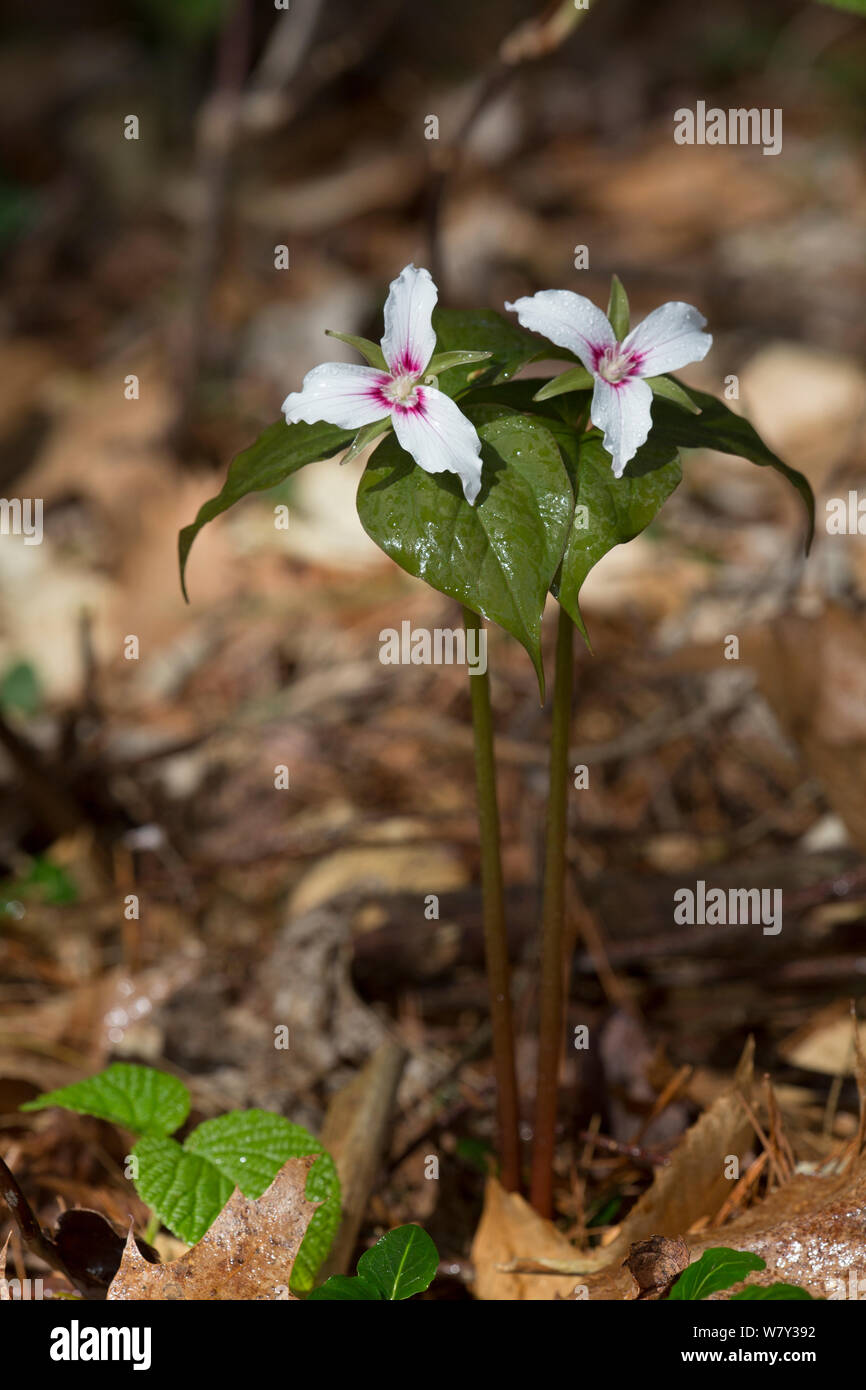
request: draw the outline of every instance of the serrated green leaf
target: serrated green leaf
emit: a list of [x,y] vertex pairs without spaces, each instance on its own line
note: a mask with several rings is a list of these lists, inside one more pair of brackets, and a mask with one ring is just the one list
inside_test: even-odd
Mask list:
[[181,1125],[189,1113],[190,1097],[186,1087],[176,1078],[149,1067],[117,1062],[93,1077],[38,1097],[24,1104],[21,1110],[32,1111],[57,1106],[110,1121],[139,1136],[162,1136],[171,1133]]
[[591,569],[611,549],[632,539],[648,526],[682,479],[677,449],[659,444],[652,435],[631,461],[621,479],[614,478],[610,458],[597,431],[578,434],[564,426],[551,423],[549,427],[560,445],[574,491],[575,508],[559,575],[554,580],[551,589],[589,645],[589,640],[579,605],[580,590]]
[[380,345],[372,341],[360,336],[342,333],[334,330],[326,330],[327,335],[335,338],[351,346],[363,356],[370,366],[387,371],[387,363]]
[[687,391],[672,377],[663,375],[645,378],[646,382],[651,388],[655,396],[668,400],[692,414],[701,414],[701,409],[691,398]]
[[692,1301],[704,1299],[710,1294],[728,1289],[745,1279],[750,1272],[764,1269],[767,1265],[762,1258],[754,1254],[723,1247],[714,1247],[707,1250],[681,1274],[671,1290],[669,1298],[675,1301]]
[[272,1112],[253,1109],[231,1112],[203,1122],[186,1137],[183,1150],[204,1156],[248,1198],[261,1197],[288,1158],[320,1154],[307,1179],[306,1194],[309,1200],[324,1203],[313,1216],[297,1256],[291,1282],[293,1291],[301,1292],[311,1288],[316,1273],[328,1254],[340,1217],[340,1187],[335,1165],[318,1141],[305,1129]]
[[360,1257],[357,1268],[360,1279],[376,1290],[382,1299],[391,1301],[405,1299],[426,1290],[436,1275],[439,1259],[437,1248],[429,1235],[419,1226],[408,1224],[394,1229],[387,1233],[369,1250]]
[[133,1155],[138,1161],[138,1176],[134,1182],[139,1195],[172,1233],[191,1245],[196,1244],[211,1226],[231,1196],[235,1184],[203,1155],[189,1152],[173,1139],[149,1137],[140,1140],[133,1149]]
[[663,400],[654,400],[652,408],[653,427],[651,437],[659,444],[666,443],[678,448],[705,448],[740,456],[760,466],[769,466],[786,478],[800,494],[807,512],[808,524],[806,547],[808,553],[814,532],[815,504],[811,486],[803,475],[783,462],[765,443],[747,420],[729,410],[727,406],[712,395],[683,386],[683,390],[701,409],[701,416],[691,416]]
[[624,288],[618,276],[614,274],[611,281],[611,287],[607,311],[607,317],[613,328],[618,342],[622,342],[628,334],[630,327],[630,312],[628,299]]
[[393,436],[386,439],[369,461],[356,495],[359,516],[366,532],[400,567],[507,630],[521,642],[531,657],[543,691],[540,632],[546,593],[559,564],[573,506],[571,488],[555,441],[540,418],[515,414],[501,407],[480,405],[465,409],[482,439],[482,488],[474,507],[466,503],[459,480],[449,473],[431,475],[419,469]]
[[181,583],[184,597],[188,598],[185,579],[185,572],[191,546],[202,527],[250,493],[266,490],[276,486],[305,465],[330,457],[351,442],[356,432],[324,423],[313,424],[299,423],[288,425],[281,419],[266,429],[252,445],[237,456],[230,465],[227,478],[219,494],[202,505],[193,523],[181,529],[178,542]]
[[581,365],[566,371],[548,382],[536,392],[533,398],[534,402],[541,402],[572,391],[584,391],[593,387],[594,379],[591,373]]
[[534,360],[548,358],[577,361],[573,354],[536,334],[531,334],[514,322],[491,310],[471,311],[436,309],[433,315],[433,325],[437,334],[436,353],[476,351],[489,353],[489,360],[482,364],[474,363],[450,368],[439,375],[439,387],[453,398],[472,384],[484,382],[501,383],[510,380],[521,367]]
[[312,1290],[306,1301],[381,1301],[381,1297],[377,1290],[357,1276],[336,1275],[329,1278],[319,1287]]
[[818,1301],[805,1289],[798,1286],[782,1283],[777,1283],[769,1286],[751,1285],[739,1293],[732,1295],[731,1301]]

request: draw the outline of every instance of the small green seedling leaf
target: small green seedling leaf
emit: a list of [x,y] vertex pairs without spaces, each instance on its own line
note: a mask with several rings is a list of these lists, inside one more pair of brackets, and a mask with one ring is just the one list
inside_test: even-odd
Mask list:
[[668,400],[692,414],[697,415],[701,414],[701,408],[692,399],[682,386],[673,377],[667,376],[646,377],[647,382],[656,396]]
[[568,370],[546,383],[533,397],[534,402],[541,402],[569,392],[586,390],[594,386],[594,379],[591,373],[582,365]]
[[387,371],[388,367],[381,346],[363,337],[339,332],[332,330],[326,330],[327,335],[342,341],[356,349],[367,361],[370,366]]
[[295,1261],[291,1287],[298,1293],[311,1289],[315,1275],[328,1253],[340,1218],[340,1186],[334,1162],[311,1133],[277,1114],[258,1109],[231,1112],[203,1122],[185,1140],[183,1151],[205,1157],[248,1198],[257,1198],[266,1190],[289,1158],[321,1154],[311,1169],[306,1186],[307,1199],[323,1203],[312,1218]]
[[24,1104],[21,1110],[34,1111],[56,1106],[113,1122],[137,1135],[150,1136],[165,1136],[179,1127],[189,1114],[190,1097],[186,1087],[176,1078],[148,1067],[124,1063],[115,1063],[102,1072],[90,1078],[38,1097]]
[[607,311],[607,316],[613,328],[618,342],[622,342],[628,334],[630,326],[630,312],[628,299],[624,288],[618,276],[614,274],[611,281],[611,287]]
[[132,1151],[138,1162],[138,1176],[135,1181],[136,1191],[170,1231],[190,1245],[196,1244],[211,1226],[231,1196],[235,1184],[205,1157],[187,1151],[172,1138],[147,1137],[140,1140]]
[[764,1269],[767,1265],[762,1258],[750,1252],[743,1252],[723,1247],[714,1247],[707,1250],[682,1273],[674,1285],[669,1296],[672,1301],[694,1301],[707,1298],[710,1294],[728,1289],[745,1279],[750,1272]]
[[311,1294],[310,1299],[317,1301],[346,1300],[395,1301],[409,1298],[426,1290],[436,1275],[439,1257],[435,1244],[422,1228],[408,1223],[389,1232],[359,1258],[357,1276],[333,1276]]
[[439,1257],[435,1244],[427,1233],[417,1225],[407,1224],[388,1232],[369,1250],[360,1257],[357,1268],[359,1277],[378,1291],[380,1298],[387,1300],[405,1299],[424,1291],[434,1279],[438,1266]]
[[783,1283],[777,1283],[769,1286],[751,1285],[739,1293],[732,1295],[731,1301],[816,1301],[808,1291],[801,1287]]

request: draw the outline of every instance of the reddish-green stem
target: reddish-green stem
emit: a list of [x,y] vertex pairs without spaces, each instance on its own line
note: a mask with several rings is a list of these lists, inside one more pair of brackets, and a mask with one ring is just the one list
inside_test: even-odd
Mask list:
[[550,779],[546,831],[540,994],[539,1044],[530,1197],[533,1206],[543,1217],[552,1217],[555,1138],[559,1071],[562,1052],[563,1000],[562,964],[566,854],[568,762],[573,683],[573,622],[560,606],[557,637],[550,756]]
[[[480,834],[484,937],[487,975],[489,985],[499,1142],[500,1179],[506,1190],[517,1191],[520,1184],[519,1119],[510,988],[510,971],[505,916],[489,676],[486,670],[469,675],[473,723],[479,829]],[[467,633],[482,631],[482,619],[465,607],[463,613]]]

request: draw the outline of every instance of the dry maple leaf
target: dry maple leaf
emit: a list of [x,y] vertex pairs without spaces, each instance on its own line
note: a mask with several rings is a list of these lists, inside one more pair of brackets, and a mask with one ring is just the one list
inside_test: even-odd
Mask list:
[[244,1197],[237,1188],[218,1218],[198,1243],[175,1261],[165,1264],[151,1264],[142,1257],[130,1232],[119,1269],[108,1291],[107,1300],[218,1301],[296,1301],[288,1288],[295,1258],[318,1203],[308,1202],[305,1192],[308,1173],[317,1156],[288,1159],[262,1197],[254,1200]]

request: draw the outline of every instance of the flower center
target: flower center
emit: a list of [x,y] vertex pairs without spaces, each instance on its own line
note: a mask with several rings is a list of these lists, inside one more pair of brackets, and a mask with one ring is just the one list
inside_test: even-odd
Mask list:
[[401,405],[413,405],[417,403],[417,376],[404,374],[392,378],[385,390],[390,399]]
[[606,348],[600,357],[597,368],[598,375],[608,382],[614,384],[619,383],[631,374],[635,365],[633,355],[623,349],[621,343],[614,346]]

